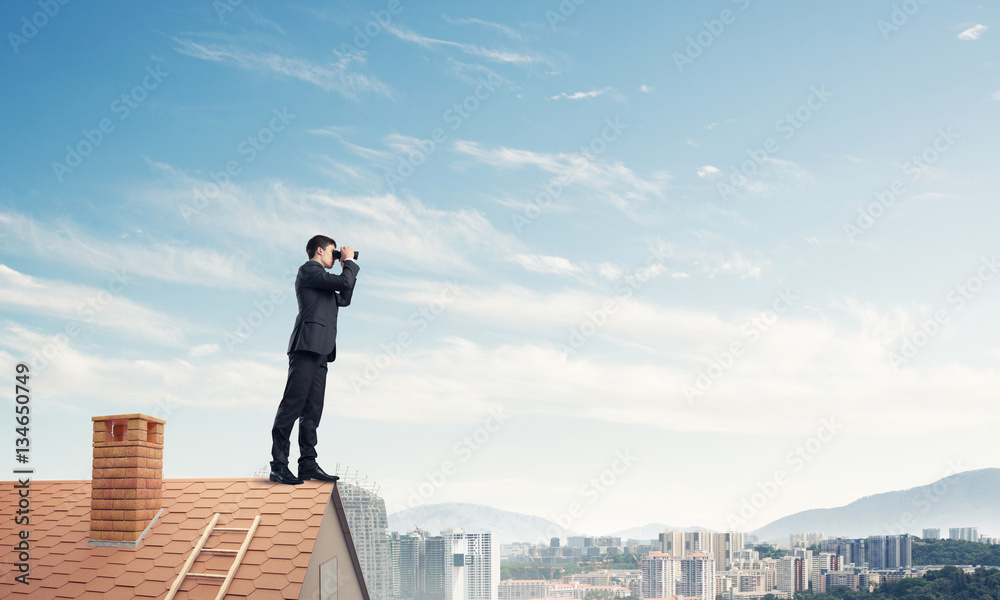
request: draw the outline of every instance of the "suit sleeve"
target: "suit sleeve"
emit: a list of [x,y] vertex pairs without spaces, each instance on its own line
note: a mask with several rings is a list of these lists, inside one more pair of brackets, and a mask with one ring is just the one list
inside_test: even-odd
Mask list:
[[[335,275],[328,272],[319,265],[304,269],[301,285],[305,287],[332,290],[348,295],[348,303],[353,292],[359,267],[352,261],[346,261],[342,273]],[[338,305],[345,305],[338,298]]]

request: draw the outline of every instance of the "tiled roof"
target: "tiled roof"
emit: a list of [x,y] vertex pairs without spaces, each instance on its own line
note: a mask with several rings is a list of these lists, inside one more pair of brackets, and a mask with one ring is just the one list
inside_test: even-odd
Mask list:
[[[17,525],[12,518],[0,519],[0,539],[6,540],[0,554],[5,574],[0,580],[0,597],[29,597],[35,600],[62,598],[115,600],[122,599],[164,598],[215,512],[221,514],[217,527],[248,527],[257,514],[262,519],[225,598],[267,599],[298,598],[333,485],[312,480],[297,486],[274,484],[265,479],[174,479],[163,481],[163,512],[137,548],[90,546],[91,481],[30,481],[30,525]],[[13,581],[17,553],[12,549],[22,528],[30,529],[30,586]],[[182,599],[214,599],[220,589],[218,581],[187,576],[175,598]],[[190,571],[226,574],[233,560],[232,556],[202,553]],[[205,547],[238,549],[246,535],[237,531],[214,534]],[[0,506],[17,507],[19,494],[10,481],[0,483]]]

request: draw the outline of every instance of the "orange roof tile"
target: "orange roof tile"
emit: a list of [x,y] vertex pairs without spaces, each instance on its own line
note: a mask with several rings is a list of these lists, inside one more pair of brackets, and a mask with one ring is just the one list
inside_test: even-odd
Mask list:
[[[0,597],[29,597],[35,600],[62,598],[105,600],[164,597],[215,512],[222,514],[216,527],[248,527],[254,517],[261,514],[261,522],[229,590],[226,598],[298,598],[332,487],[314,480],[299,486],[276,485],[264,479],[243,480],[223,479],[208,480],[176,479],[163,481],[163,512],[137,548],[89,546],[90,481],[31,481],[31,585],[18,584],[11,576],[0,579]],[[215,580],[187,577],[176,597],[180,599],[214,598],[220,586]],[[202,553],[191,571],[225,573],[233,559],[231,555]],[[205,547],[238,549],[243,540],[243,532],[214,533]],[[0,520],[0,539],[15,539],[22,526],[10,519]],[[17,505],[17,492],[13,485],[0,485],[0,505]]]

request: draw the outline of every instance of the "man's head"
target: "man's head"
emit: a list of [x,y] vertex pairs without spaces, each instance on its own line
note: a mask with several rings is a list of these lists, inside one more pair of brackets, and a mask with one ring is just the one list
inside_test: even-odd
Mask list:
[[336,243],[332,238],[322,235],[316,235],[309,240],[306,247],[307,253],[310,260],[317,260],[325,268],[331,268],[335,260],[331,251],[336,250]]

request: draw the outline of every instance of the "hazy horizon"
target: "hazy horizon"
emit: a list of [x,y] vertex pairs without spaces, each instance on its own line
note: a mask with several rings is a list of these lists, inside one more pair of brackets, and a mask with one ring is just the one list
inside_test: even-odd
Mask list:
[[952,473],[1000,465],[995,404],[1000,383],[1000,246],[996,241],[1000,99],[997,6],[973,2],[809,4],[728,0],[700,3],[513,2],[486,6],[383,0],[337,6],[292,2],[277,6],[235,1],[152,5],[63,3],[50,15],[36,2],[2,7],[6,142],[0,152],[0,369],[9,383],[20,360],[32,365],[31,463],[37,479],[89,479],[92,416],[140,412],[166,419],[164,477],[250,477],[269,462],[270,426],[286,379],[288,339],[297,310],[292,282],[310,236],[321,233],[361,251],[353,304],[341,310],[318,447],[321,467],[350,466],[377,482],[388,507],[451,501],[477,503],[567,523],[575,531],[614,531],[650,522],[694,523],[722,531],[748,502],[745,531],[807,508],[840,506],[863,496],[931,483]]

